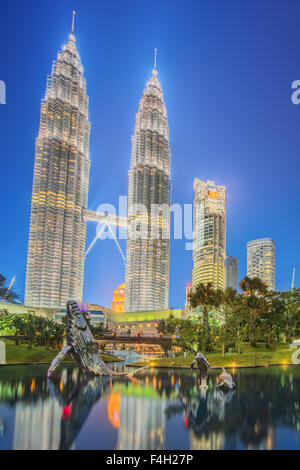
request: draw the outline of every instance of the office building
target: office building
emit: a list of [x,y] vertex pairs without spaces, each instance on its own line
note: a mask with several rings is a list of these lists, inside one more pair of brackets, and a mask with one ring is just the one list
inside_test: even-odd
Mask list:
[[256,277],[260,278],[263,282],[267,284],[268,288],[275,291],[275,242],[270,238],[262,238],[247,242],[247,276],[251,278]]
[[226,235],[226,189],[224,186],[216,185],[214,181],[202,181],[195,178],[194,185],[193,227],[193,269],[192,286],[193,290],[200,283],[206,284],[211,283],[214,289],[225,289],[225,279]]

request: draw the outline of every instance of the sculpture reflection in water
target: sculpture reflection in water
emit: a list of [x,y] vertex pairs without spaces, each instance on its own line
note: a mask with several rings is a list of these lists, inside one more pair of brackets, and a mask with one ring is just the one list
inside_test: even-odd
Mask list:
[[62,408],[60,429],[61,427],[59,447],[60,450],[66,450],[72,448],[75,440],[87,419],[94,404],[107,394],[113,385],[120,384],[126,384],[130,382],[137,382],[136,379],[130,379],[125,376],[111,379],[113,378],[106,376],[98,376],[92,378],[83,371],[79,370],[74,371],[78,375],[77,380],[77,386],[70,388],[70,381],[66,378],[64,388],[60,387],[61,381],[59,380],[48,379],[48,387],[51,394],[58,401]]
[[[89,448],[132,449],[157,449],[172,448],[211,449],[260,448],[264,449],[281,448],[299,448],[300,430],[300,409],[299,405],[300,371],[299,366],[239,370],[234,373],[234,380],[238,386],[236,390],[225,393],[215,387],[217,371],[211,371],[206,389],[200,387],[200,380],[198,372],[170,370],[160,370],[142,371],[134,382],[124,377],[90,377],[83,370],[65,364],[63,368],[47,385],[45,366],[3,368],[1,372],[0,391],[1,417],[4,425],[0,448],[29,449],[52,449],[83,448],[90,436]],[[99,436],[99,440],[91,441],[94,435]],[[101,415],[104,419],[88,419]]]
[[[59,403],[62,410],[61,416],[59,449],[71,449],[89,415],[95,403],[105,396],[112,394],[116,390],[122,390],[120,403],[117,448],[130,450],[149,449],[164,449],[165,433],[166,422],[173,414],[182,413],[186,429],[191,432],[191,443],[203,438],[203,435],[211,436],[210,427],[218,422],[224,422],[225,416],[225,407],[232,399],[234,392],[224,393],[220,390],[214,390],[211,381],[206,389],[201,386],[199,377],[185,375],[176,381],[173,375],[162,373],[155,375],[144,373],[140,373],[140,380],[135,379],[134,383],[137,387],[131,388],[132,381],[125,377],[112,378],[104,376],[91,378],[84,375],[83,371],[78,370],[77,386],[70,388],[70,371],[68,372],[69,378],[64,380],[65,384],[63,389],[60,385],[62,379],[54,380],[48,379],[48,387],[51,394]],[[178,402],[168,406],[168,396]],[[211,447],[208,442],[212,439],[208,436],[207,443],[201,444],[206,448]],[[178,388],[178,380],[181,382]]]
[[182,415],[185,429],[190,433],[190,449],[221,449],[224,445],[224,434],[222,430],[226,414],[226,407],[233,399],[235,392],[231,391],[225,392],[215,389],[214,382],[215,377],[211,376],[207,380],[205,388],[203,385],[203,378],[195,376],[191,377],[181,375],[180,382],[180,387],[178,390],[178,399],[177,403],[169,405],[166,411],[168,419],[178,414]]
[[289,375],[282,373],[281,380],[278,373],[280,368],[268,368],[238,371],[234,378],[238,385],[238,390],[224,392],[220,389],[215,389],[216,374],[210,374],[207,389],[200,388],[200,379],[196,384],[188,377],[180,376],[181,384],[177,394],[180,403],[170,404],[166,410],[168,418],[180,414],[183,418],[183,427],[190,432],[190,449],[233,449],[237,448],[260,449],[277,449],[276,431],[278,427],[292,430],[299,435],[300,425],[300,408],[297,403],[300,389],[300,375],[296,368],[290,368],[295,373]]
[[[114,447],[121,450],[164,449],[165,415],[165,400],[160,400],[152,388],[145,385],[148,381],[149,375],[139,377],[141,379],[122,377],[109,377],[105,376],[89,378],[85,381],[80,380],[80,384],[68,393],[67,380],[63,388],[60,385],[61,379],[56,380],[48,379],[48,387],[51,394],[60,404],[62,410],[60,422],[60,440],[58,448],[62,450],[74,448],[76,439],[88,418],[94,405],[101,399],[107,399],[107,408],[108,418],[113,427],[117,428],[117,438]],[[84,371],[80,371],[81,377]],[[115,409],[110,408],[115,405]],[[145,395],[146,388],[148,391]]]

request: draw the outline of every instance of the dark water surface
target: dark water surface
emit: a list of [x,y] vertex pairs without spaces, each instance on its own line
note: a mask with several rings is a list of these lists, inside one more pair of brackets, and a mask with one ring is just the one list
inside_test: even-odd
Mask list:
[[133,381],[125,379],[111,379],[104,377],[89,379],[76,367],[64,365],[51,382],[46,379],[47,366],[12,366],[0,368],[0,449],[182,449],[300,449],[300,366],[256,368],[233,371],[237,387],[234,392],[225,394],[215,390],[215,371],[210,374],[208,390],[201,389],[197,372],[166,369],[141,371]]

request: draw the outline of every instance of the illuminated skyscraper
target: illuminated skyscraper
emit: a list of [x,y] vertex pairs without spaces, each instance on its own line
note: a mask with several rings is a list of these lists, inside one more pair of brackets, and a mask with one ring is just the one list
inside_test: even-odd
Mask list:
[[192,292],[192,283],[190,282],[188,282],[186,288],[185,304],[184,313],[186,314],[190,313],[192,309],[190,300],[190,296]]
[[263,282],[267,284],[270,289],[275,290],[275,242],[270,238],[262,238],[260,239],[254,240],[247,243],[247,276],[252,278],[256,277],[260,278]]
[[86,233],[86,224],[83,218],[83,209],[87,207],[90,168],[89,151],[90,123],[88,117],[88,99],[81,61],[75,44],[73,15],[72,31],[67,43],[58,54],[57,59],[53,64],[52,72],[48,79],[45,97],[41,103],[40,126],[36,144],[31,210],[25,293],[25,304],[38,307],[64,307],[68,299],[82,300],[84,260]]
[[217,185],[212,181],[204,182],[195,178],[194,185],[193,229],[194,234],[193,243],[193,276],[192,283],[193,289],[200,283],[207,284],[212,283],[214,290],[218,288],[224,290],[225,286],[225,268],[226,246],[226,187]]
[[[125,310],[127,312],[156,310],[168,308],[169,280],[169,237],[170,223],[169,219],[170,205],[170,159],[169,132],[166,108],[161,87],[157,77],[157,72],[154,67],[152,77],[148,82],[139,103],[139,109],[136,115],[134,134],[132,138],[132,146],[131,167],[129,171],[128,202],[128,218],[130,226],[127,237],[127,252]],[[136,229],[133,234],[132,226]]]
[[114,313],[124,313],[124,309],[125,291],[125,283],[121,285],[113,292],[113,297],[112,301],[111,310]]
[[226,255],[226,259],[225,263],[226,269],[226,288],[230,287],[237,290],[238,274],[238,259],[229,255]]

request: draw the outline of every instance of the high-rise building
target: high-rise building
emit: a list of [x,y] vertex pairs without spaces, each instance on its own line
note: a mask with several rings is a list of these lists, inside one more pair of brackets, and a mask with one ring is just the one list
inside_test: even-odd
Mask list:
[[229,255],[226,255],[225,265],[226,267],[226,282],[225,284],[226,288],[230,287],[237,290],[238,276],[238,259]]
[[154,67],[152,76],[145,88],[144,93],[139,103],[139,109],[137,113],[132,144],[131,167],[129,171],[128,200],[128,219],[129,225],[127,239],[126,290],[125,293],[125,312],[132,312],[168,309],[169,279],[169,250],[170,212],[170,159],[169,132],[166,108],[161,87],[157,75],[157,71]]
[[263,238],[247,242],[247,276],[251,278],[256,277],[260,278],[263,282],[267,284],[268,288],[275,291],[275,242],[270,238]]
[[125,293],[125,283],[124,283],[118,287],[113,293],[113,296],[111,308],[111,312],[116,313],[124,313]]
[[192,284],[193,283],[189,282],[186,287],[185,304],[184,312],[185,314],[190,313],[192,309],[190,300],[190,296],[192,292]]
[[86,234],[86,223],[83,218],[83,209],[87,208],[90,164],[89,155],[89,147],[90,125],[88,111],[89,102],[80,58],[75,44],[73,15],[72,31],[67,43],[58,54],[57,59],[53,64],[51,74],[48,79],[45,97],[41,103],[40,126],[36,143],[31,210],[25,293],[25,304],[38,307],[63,307],[68,299],[82,300],[84,261]]
[[225,268],[226,246],[226,187],[217,185],[212,181],[205,182],[195,178],[194,183],[193,229],[193,272],[192,285],[193,289],[200,283],[206,284],[210,282],[214,289],[225,289]]

